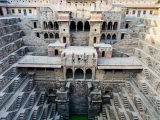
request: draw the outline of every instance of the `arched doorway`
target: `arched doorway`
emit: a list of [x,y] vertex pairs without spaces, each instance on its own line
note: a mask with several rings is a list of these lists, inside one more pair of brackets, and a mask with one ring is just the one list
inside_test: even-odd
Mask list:
[[66,37],[63,37],[63,43],[66,43]]
[[51,21],[48,23],[48,28],[51,29],[53,29],[53,25]]
[[106,29],[106,22],[103,22],[102,27],[102,31],[105,31]]
[[75,77],[74,75],[75,79],[84,79],[84,73],[82,69],[79,68],[75,70],[75,75],[74,73]]
[[115,22],[113,26],[113,30],[117,30],[118,22]]
[[85,21],[84,31],[90,31],[90,26],[88,20],[86,23]]
[[54,38],[52,33],[50,33],[50,38]]
[[44,29],[45,29],[49,28],[47,26],[47,22],[44,21],[43,23]]
[[111,40],[111,35],[109,33],[107,36],[107,40]]
[[83,23],[80,21],[79,20],[77,27],[77,31],[83,31]]
[[109,22],[108,25],[108,30],[112,30],[112,22]]
[[112,40],[116,40],[116,36],[115,33],[112,37]]
[[85,74],[86,79],[92,79],[92,70],[91,69],[87,69],[86,72],[86,76]]
[[68,68],[70,69],[67,69],[66,75],[67,79],[73,78],[73,73],[72,69]]
[[55,35],[55,39],[59,39],[59,34],[57,32]]
[[70,27],[70,31],[76,31],[76,26],[74,21],[71,21]]
[[105,51],[102,52],[102,57],[105,57]]
[[45,40],[46,39],[48,38],[48,34],[46,32],[44,35]]
[[128,22],[125,27],[126,28],[130,27],[129,26]]
[[54,28],[55,30],[59,30],[58,23],[56,22],[54,22]]
[[105,34],[102,34],[101,39],[101,40],[105,40]]

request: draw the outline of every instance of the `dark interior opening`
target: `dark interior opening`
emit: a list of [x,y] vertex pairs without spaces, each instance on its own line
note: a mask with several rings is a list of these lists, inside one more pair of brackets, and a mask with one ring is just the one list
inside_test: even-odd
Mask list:
[[66,43],[66,37],[63,37],[63,43]]
[[126,28],[128,28],[129,27],[128,22],[125,27]]
[[3,12],[1,7],[0,10],[0,15],[3,15]]
[[55,39],[59,39],[59,34],[57,32],[55,35]]
[[59,30],[58,23],[56,21],[54,24],[54,28],[55,30]]
[[49,29],[53,29],[53,25],[52,22],[50,22],[48,23]]
[[37,28],[37,24],[38,23],[34,22],[34,28]]
[[49,89],[49,94],[54,94],[54,90],[53,89]]
[[96,37],[94,37],[94,43],[96,43]]
[[45,40],[47,37],[48,39],[48,34],[46,32],[44,35]]
[[105,51],[102,52],[102,57],[105,57]]
[[37,71],[45,71],[45,68],[36,68]]
[[54,38],[53,34],[51,32],[50,34],[50,38]]
[[115,33],[112,37],[112,40],[116,40],[116,36]]
[[30,67],[32,68],[28,68],[28,71],[34,71],[36,69],[34,68]]
[[111,35],[109,33],[107,36],[107,40],[111,40]]
[[75,79],[84,79],[84,74],[82,69],[76,69],[75,72]]
[[123,70],[121,69],[115,69],[115,73],[123,73]]
[[74,21],[72,21],[70,25],[70,31],[76,31],[76,26]]
[[121,34],[121,40],[124,39],[124,34]]
[[36,33],[37,37],[41,38],[40,37],[39,33],[38,32],[37,35]]
[[78,31],[83,31],[83,24],[80,20],[78,23],[77,30]]
[[44,21],[43,23],[44,29],[47,29],[47,23]]
[[46,71],[54,71],[54,68],[46,68]]
[[113,30],[117,30],[118,22],[115,22],[113,26]]
[[58,50],[55,50],[55,56],[58,56]]
[[102,31],[105,30],[106,30],[106,22],[103,22],[102,27]]
[[105,69],[105,73],[112,73],[112,69]]
[[69,78],[73,78],[73,73],[72,69],[67,69],[67,77],[66,75],[67,79]]
[[[87,22],[85,22],[84,31],[90,31],[90,25],[88,21]],[[83,27],[83,26],[82,26]],[[83,28],[82,28],[83,29]]]
[[108,25],[108,30],[112,30],[112,22],[109,22]]
[[92,79],[92,70],[91,69],[87,69],[86,72],[86,76],[85,74],[86,79]]
[[102,34],[101,39],[101,40],[105,40],[105,34]]

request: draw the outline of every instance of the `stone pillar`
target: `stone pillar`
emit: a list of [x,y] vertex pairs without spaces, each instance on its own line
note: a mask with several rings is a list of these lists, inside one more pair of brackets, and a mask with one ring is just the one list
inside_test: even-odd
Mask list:
[[64,67],[64,72],[63,70],[64,74],[64,80],[66,80],[66,67]]
[[92,80],[94,80],[95,74],[95,68],[92,68]]
[[76,33],[77,31],[77,23],[76,25]]

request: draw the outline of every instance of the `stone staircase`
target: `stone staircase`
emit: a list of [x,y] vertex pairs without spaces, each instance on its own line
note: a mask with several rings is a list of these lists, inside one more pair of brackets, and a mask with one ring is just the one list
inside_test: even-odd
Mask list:
[[139,111],[139,112],[143,112],[142,103],[140,98],[138,98],[136,99],[137,103],[137,107]]
[[124,96],[123,99],[124,106],[127,110],[129,107],[129,105],[127,97]]
[[148,94],[148,89],[147,91],[146,83],[142,83],[142,88],[144,93],[147,94]]

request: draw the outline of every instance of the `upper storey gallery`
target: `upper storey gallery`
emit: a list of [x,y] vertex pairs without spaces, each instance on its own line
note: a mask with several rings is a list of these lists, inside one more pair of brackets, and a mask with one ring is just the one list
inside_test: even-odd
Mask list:
[[158,1],[159,0],[8,0],[8,6],[11,7],[17,7],[21,5],[23,5],[23,7],[48,7],[52,9],[54,11],[66,11],[77,10],[94,11],[109,11],[112,7],[116,7],[118,5],[122,5],[124,7],[123,5],[125,5],[125,7],[130,6],[134,6],[146,4],[145,5],[155,6]]

